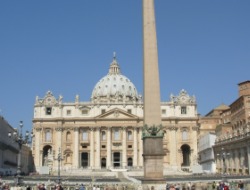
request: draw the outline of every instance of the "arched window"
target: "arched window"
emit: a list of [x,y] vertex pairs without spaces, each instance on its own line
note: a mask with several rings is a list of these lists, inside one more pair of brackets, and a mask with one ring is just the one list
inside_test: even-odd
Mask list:
[[71,158],[70,154],[67,154],[66,157],[66,163],[71,163]]
[[127,137],[130,142],[132,139],[132,131],[128,131],[127,133]]
[[130,167],[134,166],[133,165],[133,159],[132,158],[128,158],[127,161],[127,165]]
[[71,133],[68,131],[66,134],[66,141],[69,142],[71,141]]
[[51,142],[51,130],[50,129],[46,129],[45,134],[45,142]]

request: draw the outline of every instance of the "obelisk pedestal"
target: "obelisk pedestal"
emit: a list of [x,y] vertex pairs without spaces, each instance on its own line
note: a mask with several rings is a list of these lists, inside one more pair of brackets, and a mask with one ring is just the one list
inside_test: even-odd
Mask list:
[[165,182],[165,180],[163,178],[163,159],[162,159],[164,155],[163,148],[162,137],[156,137],[152,136],[150,137],[144,137],[143,142],[143,146],[144,170],[144,179],[141,181],[144,183],[151,184],[155,184]]

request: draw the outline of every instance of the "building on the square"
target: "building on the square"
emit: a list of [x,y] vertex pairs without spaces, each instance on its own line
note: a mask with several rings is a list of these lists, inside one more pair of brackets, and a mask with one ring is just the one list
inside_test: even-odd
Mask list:
[[[121,168],[126,169],[143,168],[142,146],[143,106],[142,96],[138,94],[135,86],[127,77],[121,74],[120,68],[115,56],[109,68],[108,74],[98,81],[93,89],[90,101],[82,102],[77,94],[73,102],[64,102],[62,95],[57,98],[49,90],[43,98],[37,97],[34,106],[33,131],[34,135],[32,149],[36,169],[39,173],[43,166],[49,166],[52,171],[58,170],[58,161],[56,161],[59,151],[62,155],[61,170],[77,170],[82,168],[95,169],[110,169]],[[165,154],[163,162],[165,168],[176,170],[184,169],[188,170],[192,164],[197,158],[197,133],[199,128],[198,123],[197,105],[195,97],[189,96],[185,90],[181,90],[178,96],[171,95],[169,101],[161,102],[162,122],[165,134],[163,143]]]
[[217,107],[213,109],[208,113],[204,116],[201,116],[199,119],[200,128],[199,132],[199,136],[202,136],[207,134],[211,132],[215,132],[216,128],[221,122],[221,115],[222,113],[226,113],[225,111],[230,109],[230,107],[224,104],[222,104]]
[[202,170],[207,173],[216,173],[216,166],[214,153],[213,148],[213,146],[215,142],[216,136],[214,132],[209,132],[199,137],[198,144],[199,162],[199,163],[202,167]]
[[[8,134],[13,132],[16,130],[3,118],[5,117],[0,116],[0,132],[1,130],[0,137],[0,175],[12,175],[16,174],[17,170],[18,157],[19,147],[17,143],[11,138],[9,138]],[[33,163],[31,155],[31,150],[29,146],[24,144],[22,147],[21,154],[21,172],[25,174],[29,174],[29,172],[33,171]]]
[[216,141],[214,147],[213,146],[216,161],[217,173],[242,174],[249,174],[250,162],[250,145],[249,147],[250,139],[250,81],[245,81],[238,84],[239,97],[229,106],[230,108],[229,110],[225,110],[221,115],[221,123],[217,126],[216,131]]

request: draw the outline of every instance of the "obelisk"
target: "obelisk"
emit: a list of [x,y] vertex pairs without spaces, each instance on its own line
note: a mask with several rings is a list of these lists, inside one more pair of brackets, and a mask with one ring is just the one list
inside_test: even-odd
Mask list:
[[162,144],[163,137],[162,133],[159,133],[161,125],[161,117],[160,94],[160,87],[159,76],[158,59],[157,40],[155,19],[154,0],[143,0],[143,53],[144,91],[144,120],[143,143],[143,149],[144,171],[144,179],[141,181],[144,183],[152,183],[163,182],[163,142]]

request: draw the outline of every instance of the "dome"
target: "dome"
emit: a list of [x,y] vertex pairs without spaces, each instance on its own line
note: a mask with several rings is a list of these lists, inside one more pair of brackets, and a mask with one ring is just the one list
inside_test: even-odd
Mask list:
[[136,101],[138,100],[138,96],[137,91],[133,83],[125,76],[121,74],[119,65],[117,62],[115,54],[114,55],[113,60],[111,64],[110,63],[109,73],[100,80],[95,86],[92,92],[92,96],[91,97],[92,101],[97,102],[123,102]]

